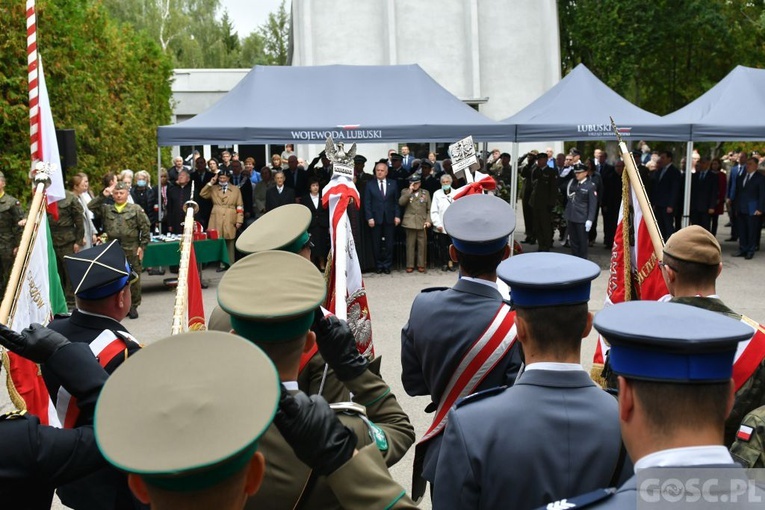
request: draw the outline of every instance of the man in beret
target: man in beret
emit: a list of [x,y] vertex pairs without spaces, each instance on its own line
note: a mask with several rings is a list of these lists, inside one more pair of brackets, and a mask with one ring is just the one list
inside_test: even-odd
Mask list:
[[[137,307],[141,305],[141,284],[140,277],[144,252],[150,240],[150,222],[148,217],[140,206],[128,202],[129,186],[121,182],[118,182],[106,188],[88,204],[88,208],[92,211],[96,220],[100,221],[109,241],[118,240],[132,268],[140,276],[132,283],[131,292],[131,304],[128,316],[132,319],[138,319]],[[113,203],[105,203],[108,197],[113,198]]]
[[[729,501],[732,508],[760,508],[764,495],[762,490],[748,484],[746,472],[735,462],[723,444],[724,422],[733,404],[733,360],[739,343],[751,336],[750,328],[741,322],[710,311],[675,303],[647,301],[630,301],[607,307],[595,316],[594,327],[611,345],[611,368],[618,375],[619,417],[622,437],[637,474],[615,489],[597,491],[550,504],[552,508],[634,509],[639,508],[724,508]],[[685,482],[700,490],[695,494]]]
[[[346,323],[333,316],[323,317],[316,312],[326,293],[326,287],[322,276],[311,262],[298,255],[281,251],[266,251],[246,256],[233,266],[219,283],[218,300],[222,309],[231,315],[231,326],[234,331],[263,349],[276,366],[282,383],[292,393],[298,390],[297,380],[302,353],[309,351],[316,342],[323,357],[352,394],[354,403],[364,406],[365,414],[359,414],[360,408],[352,403],[342,404],[337,408],[347,431],[338,441],[358,441],[359,455],[369,459],[381,457],[390,466],[402,457],[414,441],[414,428],[379,374],[378,362],[372,364],[358,352],[352,332]],[[252,509],[305,507],[321,509],[340,508],[335,487],[324,477],[327,473],[320,468],[302,464],[300,448],[293,450],[276,427],[270,427],[260,439],[260,448],[269,464],[262,490],[249,500],[247,507]],[[312,400],[326,404],[322,397],[312,396]]]
[[[66,257],[65,262],[75,297],[76,307],[70,316],[57,318],[48,325],[50,329],[62,335],[73,343],[80,343],[88,345],[108,374],[112,374],[128,357],[140,350],[140,344],[120,322],[128,315],[131,305],[131,284],[138,276],[132,271],[119,242],[115,240]],[[101,470],[85,478],[58,488],[58,494],[64,504],[73,508],[132,508],[135,502],[128,489],[126,477],[105,465]],[[79,427],[87,417],[80,414],[77,410],[80,403],[62,385],[62,381],[56,373],[43,367],[42,373],[49,393],[54,403],[62,425],[66,428]]]
[[735,360],[736,372],[736,393],[734,405],[725,423],[724,445],[730,446],[734,441],[742,418],[752,410],[765,404],[765,334],[759,324],[727,307],[717,294],[716,281],[722,270],[721,248],[715,237],[701,226],[693,225],[680,230],[671,236],[664,247],[663,260],[660,264],[665,282],[674,302],[685,304],[717,312],[744,322],[752,328],[752,338],[745,344],[746,348],[739,349]]

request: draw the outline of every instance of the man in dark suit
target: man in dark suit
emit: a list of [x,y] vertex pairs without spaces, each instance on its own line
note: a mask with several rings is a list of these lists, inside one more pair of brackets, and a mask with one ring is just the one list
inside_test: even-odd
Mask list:
[[284,172],[285,178],[285,185],[289,188],[293,189],[296,197],[302,197],[309,193],[309,172],[298,165],[298,158],[294,155],[289,157],[287,161],[288,167]]
[[671,151],[660,151],[657,165],[659,169],[654,173],[654,180],[651,201],[659,228],[664,239],[668,239],[674,232],[674,212],[681,200],[682,180],[682,174],[673,164],[673,155]]
[[388,168],[386,161],[382,160],[375,165],[375,173],[376,179],[367,184],[363,201],[365,219],[372,231],[373,248],[377,273],[390,274],[394,242],[394,228],[399,225],[401,217],[400,208],[398,204],[398,188],[395,181],[387,178]]
[[410,172],[412,169],[412,165],[414,161],[414,157],[410,153],[409,147],[405,145],[401,147],[402,167],[405,171]]
[[278,207],[283,205],[295,203],[295,191],[285,185],[285,176],[283,172],[279,171],[274,174],[274,179],[276,186],[268,189],[266,193],[266,213]]
[[728,181],[726,202],[728,206],[728,211],[731,228],[731,237],[725,241],[737,241],[739,236],[735,207],[733,203],[736,198],[737,185],[739,178],[743,176],[745,172],[746,160],[746,153],[742,151],[738,156],[738,163],[730,168]]
[[711,232],[711,219],[717,206],[718,194],[718,179],[716,175],[709,171],[712,159],[708,156],[704,156],[699,161],[697,170],[691,177],[690,221],[692,225],[698,225]]
[[757,234],[761,226],[762,214],[765,210],[765,177],[757,171],[758,160],[751,156],[746,162],[745,173],[737,178],[737,187],[734,204],[739,232],[739,251],[733,256],[743,256],[747,260],[751,260],[757,247]]
[[603,185],[603,195],[601,203],[601,209],[603,217],[604,241],[604,247],[608,249],[612,248],[617,227],[619,213],[621,205],[622,193],[622,175],[625,166],[624,161],[618,159],[614,168],[609,165],[605,167],[601,166]]

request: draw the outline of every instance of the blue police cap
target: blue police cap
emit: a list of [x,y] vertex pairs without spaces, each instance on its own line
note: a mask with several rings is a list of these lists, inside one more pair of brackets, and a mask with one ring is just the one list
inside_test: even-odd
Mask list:
[[475,194],[461,197],[449,206],[444,214],[444,228],[452,238],[452,242],[456,249],[463,253],[474,255],[485,255],[498,252],[508,244],[508,237],[515,229],[515,213],[512,207],[505,201],[492,195]]
[[748,325],[719,313],[683,304],[651,301],[632,301],[608,307],[597,314],[594,321],[594,327],[611,345],[609,356],[611,367],[615,373],[631,379],[675,383],[704,383],[727,382],[731,377],[733,364],[738,342],[751,338],[753,331]]
[[600,269],[598,265],[588,260],[564,254],[544,252],[516,255],[503,261],[497,269],[498,277],[510,286],[513,305],[520,307],[530,307],[571,305],[589,302],[591,282],[600,275]]

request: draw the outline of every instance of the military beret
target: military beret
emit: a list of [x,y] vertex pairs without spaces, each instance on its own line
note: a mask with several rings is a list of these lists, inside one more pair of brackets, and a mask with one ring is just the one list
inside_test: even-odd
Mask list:
[[207,331],[182,334],[163,339],[138,351],[110,376],[100,394],[96,407],[94,425],[97,444],[105,459],[117,469],[139,475],[150,485],[169,491],[188,492],[204,489],[222,482],[243,469],[257,450],[258,440],[270,425],[276,412],[280,393],[279,375],[271,360],[260,348],[233,334]]
[[282,342],[292,340],[306,333],[312,324],[315,310],[323,302],[326,295],[326,286],[323,276],[309,260],[296,254],[283,251],[265,251],[246,256],[231,267],[220,281],[218,288],[218,302],[221,308],[231,316],[231,326],[237,333],[254,342]]
[[397,160],[403,160],[403,158],[400,154],[396,153],[392,153],[390,156],[390,160],[392,161]]
[[707,265],[717,265],[722,261],[721,252],[721,248],[716,238],[709,232],[700,226],[694,225],[679,230],[671,235],[664,247],[664,253],[677,260]]
[[129,265],[124,252],[117,240],[113,240],[109,243],[95,246],[72,255],[65,255],[64,261],[73,291],[76,296],[83,299],[92,300],[101,299],[115,294],[123,289],[130,283],[136,280],[138,276]]
[[409,182],[413,183],[417,183],[421,182],[422,178],[422,174],[418,171],[411,174],[408,178]]
[[595,316],[594,327],[610,344],[609,362],[614,372],[625,377],[642,380],[684,384],[726,382],[731,379],[733,363],[738,343],[751,338],[754,331],[747,324],[719,313],[684,304],[650,301],[629,301],[606,307]]
[[600,267],[591,261],[570,255],[547,252],[538,252],[513,256],[503,261],[497,269],[498,277],[511,287],[511,298],[514,305],[520,307],[536,307],[570,305],[587,303],[590,298],[591,282],[600,275]]
[[282,250],[299,253],[309,240],[308,229],[312,219],[311,210],[300,204],[288,204],[272,210],[259,218],[246,229],[236,241],[236,249],[246,254],[272,250]]
[[424,167],[425,166],[432,168],[433,166],[433,164],[429,159],[425,158],[420,161],[420,165]]
[[129,190],[130,186],[126,183],[122,181],[119,181],[115,183],[114,190]]
[[445,210],[443,221],[445,229],[449,234],[456,249],[463,253],[477,255],[486,255],[497,252],[507,245],[509,236],[515,228],[515,213],[513,207],[503,200],[493,195],[475,194],[461,197]]

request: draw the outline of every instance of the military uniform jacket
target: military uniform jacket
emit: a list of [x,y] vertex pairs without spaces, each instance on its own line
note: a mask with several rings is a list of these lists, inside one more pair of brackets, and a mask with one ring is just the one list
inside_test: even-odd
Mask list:
[[[559,371],[545,370],[529,370],[521,375],[513,387],[485,397],[478,395],[467,398],[451,411],[441,446],[434,485],[434,509],[488,509],[507,508],[528,509],[574,494],[586,492],[609,485],[615,472],[621,470],[626,454],[620,459],[621,440],[616,399],[598,387],[584,370]],[[619,482],[626,480],[633,473],[630,465]]]
[[[402,383],[405,390],[410,396],[430,395],[432,402],[429,408],[435,410],[443,395],[449,380],[465,353],[489,326],[503,302],[502,297],[498,290],[481,283],[460,279],[452,288],[422,292],[414,300],[408,321],[402,329],[401,342]],[[522,362],[519,343],[515,343],[510,350],[484,378],[475,391],[506,385],[512,385]],[[433,482],[442,435],[438,435],[428,442],[423,465],[423,478]]]
[[75,429],[62,429],[41,425],[38,418],[32,415],[13,413],[0,417],[0,507],[11,509],[50,509],[54,488],[88,474],[107,465],[96,445],[92,424],[96,401],[107,376],[103,369],[96,363],[90,350],[85,345],[71,344],[60,349],[46,362],[46,369],[66,376],[66,386],[72,394],[77,396],[83,425]]
[[[384,436],[384,441],[374,441],[370,434],[374,429],[358,415],[339,414],[341,421],[355,433],[358,439],[357,449],[362,450],[368,445],[379,450],[385,463],[389,466],[399,461],[414,442],[414,429],[387,384],[377,375],[368,370],[354,380],[344,383],[354,396],[354,401],[366,407],[366,415],[369,422],[373,423]],[[293,509],[299,500],[312,471],[296,457],[292,449],[279,432],[275,425],[271,425],[259,441],[259,450],[266,458],[265,478],[259,492],[249,499],[245,509]],[[310,493],[303,495],[303,508],[308,509],[348,508],[340,504],[326,477],[318,477]]]
[[556,170],[548,166],[541,168],[535,165],[532,171],[532,180],[534,183],[530,201],[532,206],[541,210],[551,209],[557,204],[558,196],[558,192],[557,185],[558,175]]
[[597,197],[596,186],[589,177],[581,181],[571,180],[567,187],[567,194],[568,200],[565,211],[565,219],[570,222],[575,223],[584,223],[588,220],[594,222],[597,212],[598,199]]
[[427,190],[421,188],[413,194],[410,189],[406,188],[401,193],[399,200],[399,207],[404,208],[404,212],[401,224],[404,228],[417,230],[424,229],[425,222],[430,222],[430,217],[431,197]]
[[84,213],[82,205],[79,199],[72,192],[65,190],[65,198],[57,202],[58,214],[58,220],[52,214],[48,214],[48,219],[50,227],[53,244],[57,247],[68,246],[75,244],[82,244],[85,235],[84,224]]
[[[132,508],[136,503],[127,485],[127,476],[110,466],[106,466],[94,473],[69,484],[59,487],[58,494],[64,504],[75,509],[101,509]],[[82,343],[87,345],[103,335],[115,339],[120,338],[126,343],[125,351],[116,355],[105,366],[106,373],[111,374],[131,355],[140,349],[139,345],[119,322],[109,317],[85,313],[76,309],[70,317],[58,318],[51,322],[48,327],[60,333],[74,343]],[[44,365],[42,372],[48,391],[55,405],[61,382],[55,373]],[[84,416],[80,415],[77,425],[82,425]]]
[[11,250],[19,245],[23,229],[17,223],[23,219],[23,211],[18,200],[6,193],[0,199],[0,239],[3,243],[3,249]]
[[101,221],[103,230],[107,235],[109,240],[118,240],[125,251],[133,251],[139,248],[145,248],[150,239],[150,223],[148,217],[141,207],[135,204],[127,203],[121,213],[117,211],[115,203],[106,204],[104,195],[101,193],[88,204],[89,209],[94,213],[94,217]]
[[235,239],[237,231],[236,223],[242,224],[244,220],[243,207],[243,199],[240,191],[236,186],[229,184],[225,193],[220,185],[208,185],[203,187],[200,193],[201,198],[211,199],[213,205],[208,225],[208,229],[216,229],[219,233],[220,237],[224,239]]

